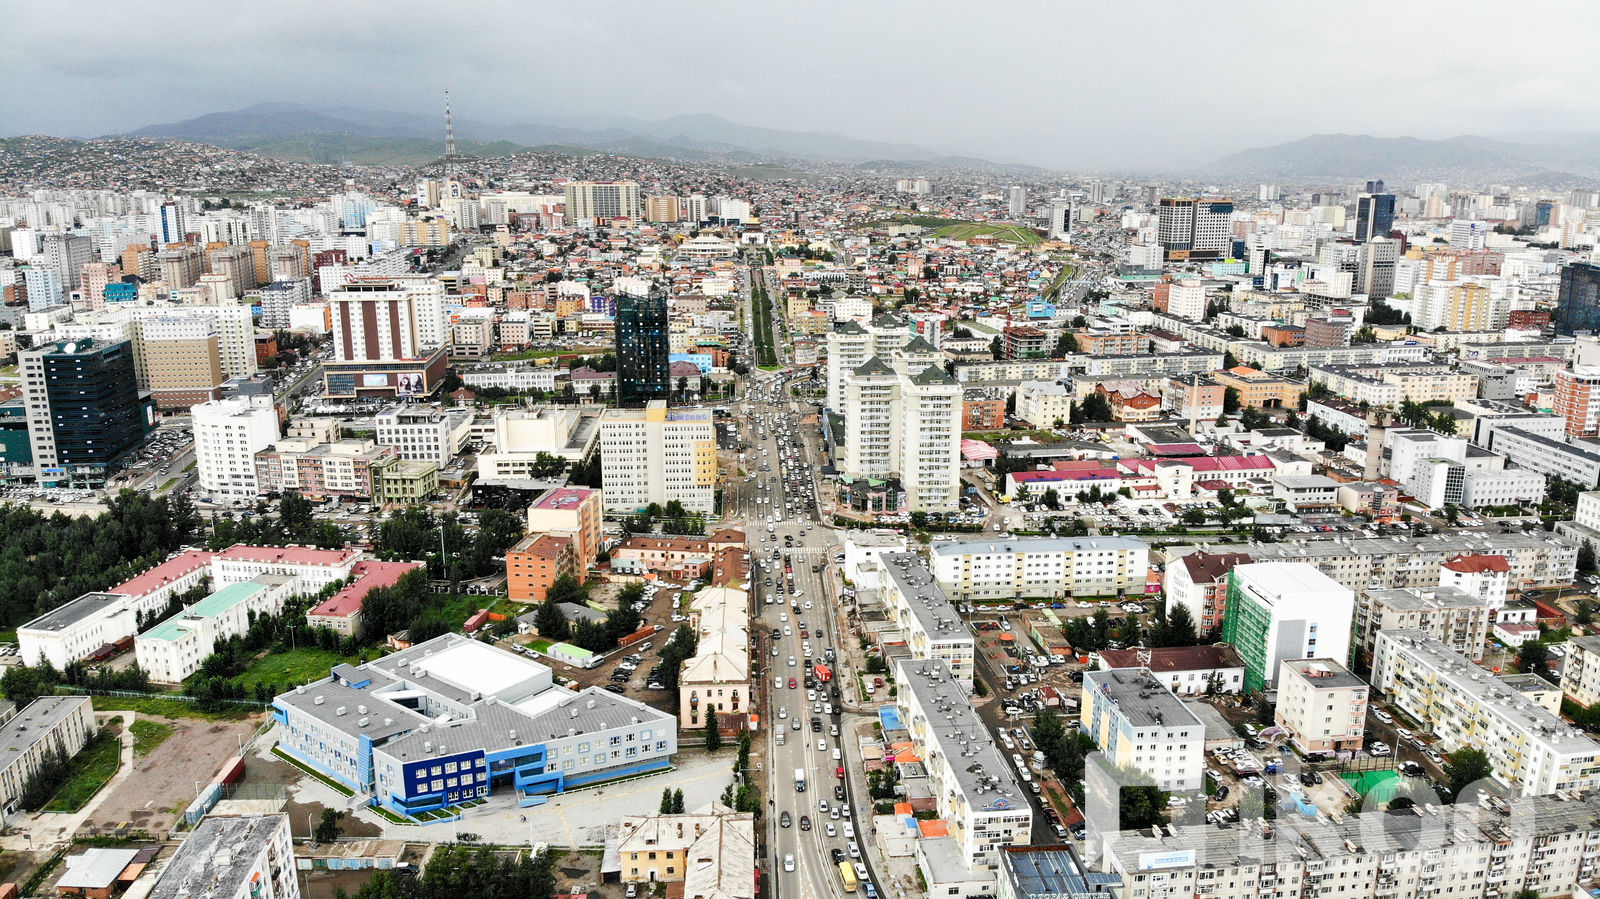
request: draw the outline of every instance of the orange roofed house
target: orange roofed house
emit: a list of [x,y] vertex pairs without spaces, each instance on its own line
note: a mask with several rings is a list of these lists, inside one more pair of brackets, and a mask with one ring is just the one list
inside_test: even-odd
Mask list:
[[521,602],[543,602],[551,585],[564,574],[579,576],[575,541],[570,537],[551,534],[536,534],[523,538],[507,552],[505,560],[508,584],[508,595],[511,600]]

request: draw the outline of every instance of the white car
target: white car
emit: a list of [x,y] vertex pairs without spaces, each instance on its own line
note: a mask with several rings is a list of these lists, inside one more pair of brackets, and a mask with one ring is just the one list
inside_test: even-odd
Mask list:
[[787,872],[794,872],[796,869],[795,859],[793,853],[785,853],[783,861],[784,870]]

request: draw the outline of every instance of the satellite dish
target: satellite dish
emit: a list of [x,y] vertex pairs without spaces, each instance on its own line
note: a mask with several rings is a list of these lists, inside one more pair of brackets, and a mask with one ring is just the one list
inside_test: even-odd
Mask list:
[[64,352],[70,354],[75,352],[77,347],[76,342],[69,342],[63,347]]

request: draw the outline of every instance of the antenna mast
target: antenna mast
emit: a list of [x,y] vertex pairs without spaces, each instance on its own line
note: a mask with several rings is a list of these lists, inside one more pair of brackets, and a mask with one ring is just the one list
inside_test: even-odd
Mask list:
[[457,153],[453,129],[453,122],[450,105],[449,90],[445,89],[444,93],[445,105],[445,165],[447,179],[454,179],[454,164]]

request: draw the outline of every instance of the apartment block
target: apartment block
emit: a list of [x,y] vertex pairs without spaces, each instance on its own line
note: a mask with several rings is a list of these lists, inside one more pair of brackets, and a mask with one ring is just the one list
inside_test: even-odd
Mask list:
[[375,416],[376,441],[379,445],[393,447],[402,460],[432,462],[443,470],[464,448],[470,435],[473,416],[470,411],[462,409],[448,409],[435,404],[425,405],[402,405],[388,407]]
[[1292,743],[1303,752],[1329,752],[1358,750],[1363,746],[1369,687],[1334,658],[1286,659],[1281,662],[1278,680],[1278,702],[1275,708],[1275,723],[1286,730]]
[[271,446],[280,437],[278,412],[270,394],[253,396],[239,396],[195,405],[190,409],[197,474],[201,490],[214,501],[253,504],[260,491],[257,479],[255,455]]
[[282,610],[285,600],[299,591],[298,578],[282,574],[260,574],[248,581],[224,585],[203,600],[139,635],[134,645],[138,663],[155,682],[174,684],[180,683],[199,669],[204,660],[212,654],[218,641],[245,633],[254,616],[276,614]]
[[1442,752],[1469,746],[1485,750],[1493,767],[1495,779],[1521,797],[1543,795],[1565,790],[1588,790],[1600,785],[1600,744],[1561,719],[1558,714],[1418,629],[1379,631],[1372,669],[1371,687],[1386,694],[1389,701],[1438,736]]
[[[948,844],[921,847],[919,862],[928,867],[924,857],[945,854],[970,871],[990,871],[998,864],[998,854],[1004,847],[1031,843],[1032,803],[1019,782],[1015,764],[1005,757],[990,730],[972,709],[966,683],[938,660],[901,660],[896,663],[897,703],[899,714],[925,766],[928,790],[936,800],[936,810],[947,826]],[[943,879],[923,872],[930,884]]]
[[1164,791],[1185,792],[1201,789],[1204,773],[1205,726],[1187,705],[1145,668],[1124,668],[1084,672],[1080,709],[1081,727],[1091,736],[1113,766],[1144,774]]
[[1453,587],[1443,586],[1432,588],[1371,589],[1358,592],[1351,634],[1351,661],[1369,665],[1376,650],[1377,634],[1383,630],[1400,629],[1421,630],[1474,662],[1482,660],[1490,630],[1496,618],[1496,609],[1488,601]]
[[1142,594],[1149,569],[1149,547],[1141,539],[1120,537],[1087,537],[1079,538],[1022,538],[1007,540],[976,540],[935,544],[930,550],[933,572],[941,588],[959,600],[990,599],[1053,598]]
[[883,553],[878,558],[878,591],[890,618],[900,631],[913,659],[936,659],[944,664],[948,673],[970,691],[974,672],[976,642],[972,632],[963,622],[955,607],[929,571],[913,553]]
[[300,899],[302,893],[289,820],[286,814],[230,816],[212,814],[201,821],[166,862],[147,894],[150,899]]
[[86,696],[44,696],[34,700],[0,726],[0,785],[0,807],[8,817],[18,810],[16,804],[31,779],[50,758],[50,753],[59,748],[69,756],[75,755],[96,731],[91,700]]
[[1560,683],[1563,696],[1581,706],[1588,707],[1600,702],[1600,636],[1572,637],[1565,645],[1567,653],[1562,667]]
[[531,503],[527,511],[527,529],[530,534],[548,534],[567,537],[573,541],[578,581],[586,581],[588,566],[595,561],[601,548],[603,519],[603,499],[600,490],[577,487],[561,487],[547,491]]
[[379,482],[384,469],[401,461],[394,447],[377,445],[373,440],[349,438],[326,444],[314,438],[287,437],[275,442],[271,449],[258,452],[255,458],[257,486],[263,496],[294,491],[307,498],[344,497],[371,499],[379,495]]

